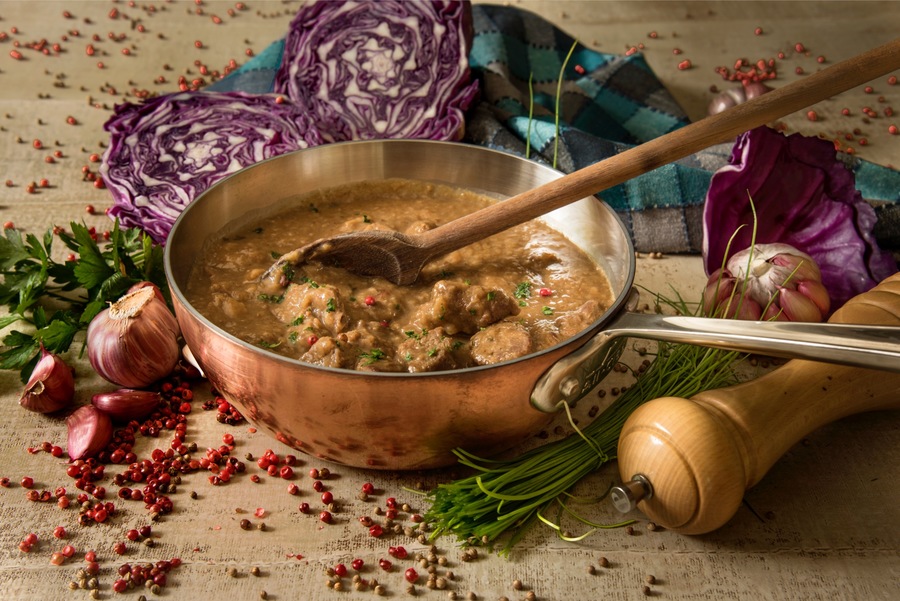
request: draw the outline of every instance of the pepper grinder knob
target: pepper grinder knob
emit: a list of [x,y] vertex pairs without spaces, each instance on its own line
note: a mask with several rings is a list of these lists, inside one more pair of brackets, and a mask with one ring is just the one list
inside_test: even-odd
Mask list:
[[636,508],[638,503],[643,500],[652,498],[653,494],[652,486],[649,480],[642,474],[635,474],[630,481],[613,487],[610,491],[610,497],[616,509],[623,513],[627,513]]

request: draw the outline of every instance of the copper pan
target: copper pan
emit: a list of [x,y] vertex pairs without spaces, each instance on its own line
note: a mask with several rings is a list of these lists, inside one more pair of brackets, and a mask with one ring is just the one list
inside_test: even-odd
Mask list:
[[610,208],[592,196],[546,215],[543,219],[577,243],[604,268],[617,297],[607,313],[578,336],[539,353],[493,366],[424,374],[367,373],[319,367],[292,360],[241,341],[211,323],[186,300],[185,290],[192,268],[205,243],[228,224],[302,193],[345,183],[399,177],[451,184],[487,193],[501,199],[531,189],[560,176],[556,170],[516,156],[464,144],[425,141],[383,140],[325,145],[288,154],[249,167],[217,183],[188,206],[172,228],[165,250],[165,264],[177,315],[186,343],[214,387],[250,421],[287,445],[317,457],[348,465],[381,469],[419,469],[446,465],[456,461],[451,452],[456,447],[488,455],[508,449],[540,431],[554,415],[534,407],[531,401],[534,384],[547,369],[587,341],[626,301],[632,286],[635,264],[633,248],[624,226]]
[[241,341],[214,325],[188,303],[183,292],[205,243],[215,241],[217,232],[306,193],[341,184],[398,177],[450,184],[486,193],[502,200],[563,176],[559,172],[529,160],[488,149],[456,143],[402,140],[382,140],[327,145],[284,155],[247,168],[219,182],[190,204],[175,223],[166,244],[165,265],[179,323],[189,348],[213,385],[249,419],[289,446],[321,458],[353,466],[387,469],[423,469],[454,463],[456,447],[487,456],[511,448],[548,424],[561,402],[573,403],[601,380],[617,360],[628,337],[641,337],[900,372],[899,329],[887,326],[761,322],[635,313],[628,310],[636,296],[632,289],[636,261],[629,236],[612,209],[594,197],[585,198],[542,217],[592,257],[608,276],[615,299],[607,311],[579,335],[541,352],[492,366],[423,374],[373,373],[318,367],[287,358]]

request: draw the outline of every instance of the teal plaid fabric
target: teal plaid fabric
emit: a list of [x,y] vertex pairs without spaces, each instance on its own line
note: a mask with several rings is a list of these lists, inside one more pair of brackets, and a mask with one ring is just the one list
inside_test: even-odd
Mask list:
[[[482,86],[482,98],[467,117],[465,141],[509,152],[549,164],[566,173],[576,170],[689,123],[686,115],[654,74],[640,53],[626,56],[596,52],[575,43],[575,39],[538,16],[513,6],[473,5],[474,37],[469,64]],[[702,238],[702,207],[712,174],[727,163],[732,144],[716,146],[607,190],[600,196],[619,214],[629,231],[638,252],[700,253]],[[879,218],[875,234],[881,248],[900,251],[900,172],[848,156],[843,158],[855,173],[857,189],[874,205]],[[270,93],[284,44],[279,40],[236,71],[207,89],[222,91],[237,90],[254,93]],[[558,87],[561,92],[559,134],[557,144],[556,103]]]

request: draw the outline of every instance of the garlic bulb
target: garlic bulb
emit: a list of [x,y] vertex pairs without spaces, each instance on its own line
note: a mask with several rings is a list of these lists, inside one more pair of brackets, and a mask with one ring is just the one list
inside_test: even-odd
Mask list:
[[828,316],[830,309],[830,298],[828,292],[821,282],[821,272],[812,257],[787,244],[759,244],[730,256],[725,266],[710,275],[703,297],[705,314],[721,317],[733,317],[751,320],[782,320],[812,322],[821,322]]
[[174,316],[153,286],[145,286],[128,293],[96,316],[89,325],[87,332],[88,357],[93,368],[103,377],[109,381],[128,388],[142,388],[171,373],[179,359],[179,327]]
[[66,418],[67,434],[67,451],[71,459],[75,460],[92,457],[104,449],[109,443],[112,438],[113,430],[111,419],[107,414],[92,405],[83,405]]
[[48,351],[41,345],[41,356],[31,374],[19,401],[20,405],[26,409],[40,413],[49,413],[63,408],[71,404],[74,397],[74,378],[72,369],[59,357]]

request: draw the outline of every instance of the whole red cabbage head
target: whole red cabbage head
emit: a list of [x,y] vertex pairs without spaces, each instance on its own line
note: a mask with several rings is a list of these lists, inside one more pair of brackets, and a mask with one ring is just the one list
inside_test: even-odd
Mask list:
[[833,311],[851,298],[869,289],[897,271],[897,264],[891,254],[880,249],[874,239],[873,230],[877,218],[873,209],[855,188],[855,179],[851,171],[839,161],[832,142],[796,134],[786,136],[768,127],[760,127],[741,135],[734,147],[728,164],[713,175],[704,207],[703,224],[703,257],[707,275],[722,267],[730,240],[732,253],[750,247],[755,206],[757,223],[756,243],[776,243],[787,244],[811,256],[819,266],[822,282],[830,295]]
[[103,126],[110,134],[109,146],[103,155],[100,173],[115,202],[109,213],[127,227],[140,227],[159,243],[164,242],[174,222],[185,207],[202,192],[226,176],[244,167],[287,152],[323,143],[323,139],[304,110],[295,103],[273,95],[253,95],[236,92],[198,92],[178,93],[156,97],[139,104],[127,103],[116,106],[114,115]]
[[472,32],[470,3],[453,0],[416,1],[398,0],[356,0],[336,1],[320,0],[301,7],[296,14],[286,38],[282,63],[276,75],[275,90],[310,108],[317,125],[329,141],[390,138],[453,140],[461,138],[464,130],[464,113],[477,94],[478,84],[470,76],[468,61]]

